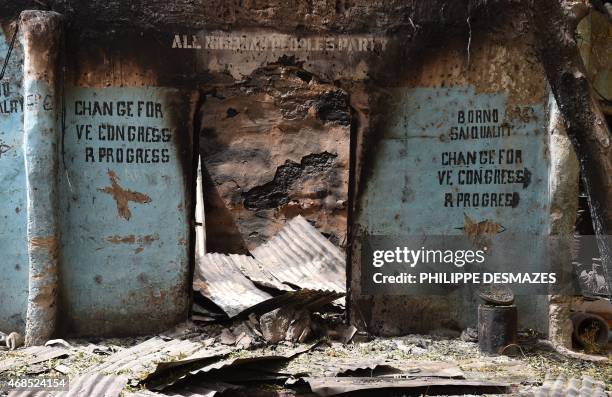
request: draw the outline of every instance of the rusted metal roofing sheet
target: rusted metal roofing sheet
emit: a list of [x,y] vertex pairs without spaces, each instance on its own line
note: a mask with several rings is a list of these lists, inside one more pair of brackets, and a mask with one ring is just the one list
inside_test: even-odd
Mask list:
[[246,255],[242,255],[230,254],[229,256],[234,262],[245,276],[256,284],[266,287],[276,289],[280,291],[293,291],[294,289],[285,284],[266,269],[265,265],[254,258]]
[[361,370],[368,370],[373,372],[378,369],[388,370],[389,373],[393,372],[398,373],[402,371],[385,362],[385,359],[360,359],[353,357],[327,357],[316,359],[308,357],[305,363],[298,363],[290,362],[287,367],[282,369],[283,372],[291,373],[294,376],[343,376]]
[[275,278],[285,284],[301,288],[334,291],[340,293],[346,293],[346,266],[344,253],[330,242],[307,221],[301,216],[297,216],[286,223],[279,233],[270,240],[252,251],[253,256],[264,266],[265,270],[272,274]]
[[602,381],[597,381],[593,378],[587,375],[583,375],[581,381],[576,378],[567,379],[561,374],[556,378],[554,378],[548,373],[542,386],[535,390],[534,397],[563,396],[594,397],[606,397],[610,394],[606,394],[605,385]]
[[49,397],[53,396],[58,397],[118,397],[128,382],[127,376],[113,376],[97,374],[86,374],[78,377],[70,382],[68,391],[59,392],[55,391],[21,391],[23,392],[14,391],[8,394],[9,397]]
[[402,361],[375,358],[345,357],[323,356],[303,356],[289,362],[286,367],[281,368],[281,372],[289,373],[296,377],[310,376],[310,377],[358,375],[355,373],[364,370],[372,371],[368,376],[388,377],[397,378],[433,377],[442,378],[463,378],[464,374],[459,367],[450,363],[441,362],[410,360],[400,360]]
[[302,345],[292,349],[282,350],[279,345],[275,351],[256,351],[248,352],[244,357],[232,357],[215,362],[198,369],[189,372],[193,375],[205,373],[238,365],[276,361],[284,361],[306,352],[313,348],[316,344],[315,342],[314,344]]
[[48,346],[33,346],[21,350],[15,351],[13,357],[2,359],[0,363],[0,373],[22,365],[30,365],[39,363],[56,358],[72,354],[71,351],[63,348]]
[[125,394],[125,397],[156,397],[169,396],[169,394],[162,394],[154,392],[147,390],[142,390],[137,392]]
[[[193,289],[216,304],[231,318],[247,312],[265,312],[290,303],[303,305],[311,308],[332,302],[345,294],[345,261],[344,254],[313,227],[303,217],[299,216],[289,221],[278,234],[268,242],[252,251],[255,258],[244,255],[210,253],[199,257],[194,274]],[[269,293],[258,288],[257,285],[284,291],[285,294],[274,297]],[[293,289],[308,290],[298,292]]]
[[[153,385],[152,389],[157,390],[165,389],[175,384],[186,377],[205,374],[220,370],[226,370],[240,365],[238,373],[242,373],[247,365],[258,365],[257,369],[265,364],[285,362],[297,356],[310,350],[318,344],[316,343],[310,343],[312,344],[300,345],[294,348],[288,348],[278,345],[271,349],[244,351],[244,355],[237,357],[229,357],[218,360],[211,363],[206,363],[198,368],[181,368],[182,374],[177,370],[174,374],[174,379],[159,386]],[[260,373],[260,378],[264,376],[264,373]]]
[[170,389],[164,390],[163,394],[147,390],[143,390],[133,393],[126,394],[125,397],[162,397],[166,396],[171,397],[212,397],[229,390],[241,389],[243,387],[222,382],[205,382],[197,382],[197,384],[192,384],[192,383],[178,387],[173,387]]
[[395,378],[416,377],[427,377],[450,378],[465,378],[463,371],[456,365],[451,363],[440,361],[410,360],[403,360],[400,362],[394,362],[392,365],[402,371],[401,375],[393,374],[395,375],[388,375]]
[[247,261],[246,256],[234,255],[229,256],[221,254],[211,253],[202,256],[198,259],[194,275],[193,288],[212,301],[227,313],[229,317],[233,317],[274,297],[270,294],[256,287],[254,283],[243,275],[238,265]]
[[233,350],[225,346],[219,347],[206,347],[201,343],[184,340],[172,339],[167,341],[157,336],[144,342],[111,355],[102,363],[89,369],[88,373],[102,373],[106,374],[125,373],[130,379],[143,380],[154,374],[176,366],[189,364],[197,361],[218,358],[222,358]]
[[510,385],[507,383],[477,380],[433,378],[399,379],[395,379],[376,377],[319,377],[315,378],[303,378],[310,386],[313,392],[318,395],[324,397],[359,391],[382,389],[388,390],[391,389],[410,389],[416,392],[418,390],[428,391],[433,394],[434,390],[440,390],[453,391],[461,390],[462,394],[468,391],[478,393],[506,393]]
[[[221,308],[230,318],[246,313],[264,313],[285,305],[294,305],[313,309],[329,303],[343,296],[343,292],[325,288],[303,289],[296,291],[281,282],[273,275],[265,270],[261,264],[251,257],[244,255],[228,255],[211,253],[200,257],[194,275],[193,288]],[[260,284],[285,292],[278,296],[273,296],[257,287],[254,281]]]
[[346,294],[334,291],[320,290],[302,289],[300,290],[291,292],[287,292],[280,296],[275,298],[278,307],[290,305],[307,309],[314,310],[329,303],[337,301]]

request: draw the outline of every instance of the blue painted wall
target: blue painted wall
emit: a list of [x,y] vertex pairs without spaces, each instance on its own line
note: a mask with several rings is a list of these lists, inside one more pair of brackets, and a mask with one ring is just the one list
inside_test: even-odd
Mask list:
[[[544,104],[519,106],[525,114],[525,121],[506,113],[509,108],[512,112],[516,105],[509,105],[505,93],[475,93],[472,87],[454,88],[431,88],[397,89],[394,97],[396,101],[395,116],[379,145],[375,149],[376,162],[363,196],[363,212],[360,220],[371,234],[398,234],[460,235],[464,232],[456,228],[464,225],[464,212],[476,221],[487,219],[500,222],[508,232],[526,232],[545,236],[548,231],[548,179],[549,161]],[[471,109],[499,109],[498,123],[468,123],[472,125],[512,125],[511,135],[503,138],[448,140],[449,128],[462,125],[457,122],[457,111]],[[532,179],[527,187],[520,184],[504,185],[458,185],[456,176],[460,169],[529,169]],[[522,162],[517,164],[462,166],[443,166],[441,157],[443,152],[462,152],[487,150],[513,149],[522,151]],[[520,201],[516,207],[444,207],[444,193],[474,193],[487,191],[498,192],[520,192]],[[453,171],[453,185],[439,184],[438,171],[448,169]]]
[[62,299],[60,318],[63,332],[70,334],[93,335],[141,333],[159,330],[186,317],[189,287],[188,243],[190,226],[188,174],[191,170],[191,131],[188,126],[191,119],[192,97],[173,89],[151,87],[145,88],[73,88],[66,91],[66,118],[60,176],[61,229],[62,239],[60,254],[61,268],[60,288]]
[[[24,332],[28,290],[28,267],[26,225],[26,187],[23,152],[23,96],[22,91],[23,69],[23,50],[17,39],[4,77],[0,82],[0,187],[0,236],[0,252],[2,253],[0,279],[0,331],[7,332],[16,330]],[[4,32],[0,29],[0,54],[6,55],[13,31]]]
[[[549,216],[549,162],[547,124],[544,103],[512,103],[505,92],[477,93],[472,86],[457,86],[450,88],[395,88],[390,91],[391,101],[386,126],[379,141],[369,149],[373,151],[372,162],[368,164],[367,177],[358,205],[357,224],[366,235],[393,236],[411,236],[410,241],[423,241],[428,236],[459,236],[465,234],[466,215],[474,222],[491,221],[503,227],[503,232],[486,236],[490,249],[507,253],[503,263],[496,263],[498,271],[518,271],[518,264],[527,267],[526,271],[545,272],[547,268],[534,266],[545,263]],[[381,320],[385,322],[383,333],[400,333],[416,329],[420,332],[445,324],[462,327],[475,325],[478,299],[471,289],[449,290],[448,297],[430,296],[418,296],[414,298],[381,300]],[[509,136],[498,138],[450,140],[451,127],[459,126],[458,111],[497,109],[499,122],[467,123],[463,125],[512,125]],[[520,164],[469,165],[442,165],[443,152],[461,152],[493,150],[497,153],[507,149],[521,150],[522,160]],[[529,183],[459,185],[457,175],[461,169],[527,169],[530,173]],[[445,193],[456,199],[458,193],[481,193],[485,192],[518,193],[520,199],[516,205],[499,207],[482,206],[445,205]],[[518,296],[519,320],[521,324],[547,333],[547,323],[540,320],[547,312],[547,299],[545,295]],[[439,179],[439,171],[452,170],[451,184]],[[390,305],[407,305],[389,315],[382,307]]]

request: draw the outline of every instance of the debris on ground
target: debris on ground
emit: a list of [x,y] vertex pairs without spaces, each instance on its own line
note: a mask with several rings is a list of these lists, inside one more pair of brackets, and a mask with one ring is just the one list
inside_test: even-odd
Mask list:
[[560,396],[574,396],[597,397],[607,397],[609,394],[605,392],[605,385],[602,381],[597,381],[591,377],[584,375],[581,380],[574,378],[566,379],[562,373],[556,379],[548,373],[543,384],[531,392],[520,393],[522,397],[537,397]]
[[387,392],[395,390],[408,391],[411,393],[427,393],[428,395],[453,394],[486,394],[508,394],[510,385],[502,382],[458,379],[426,378],[403,379],[360,377],[322,377],[320,378],[304,378],[303,381],[309,384],[311,390],[319,396],[323,397],[332,396],[354,392],[373,390],[386,390]]
[[70,391],[67,397],[92,396],[116,397],[120,396],[127,384],[128,378],[122,375],[103,375],[95,373],[96,374],[85,374],[78,377],[70,384]]
[[24,345],[24,337],[20,333],[16,332],[11,332],[7,334],[0,332],[0,350],[4,350],[3,348],[10,350],[15,350],[15,349]]
[[[251,313],[264,314],[285,306],[300,306],[306,308],[315,309],[333,302],[336,306],[343,307],[346,290],[345,280],[346,266],[344,254],[301,216],[297,216],[286,223],[279,233],[266,243],[253,250],[253,256],[232,254],[207,253],[197,258],[193,284],[193,288],[199,295],[201,304],[196,305],[197,313],[196,320],[213,321],[220,315],[225,315],[231,319],[247,315]],[[219,308],[223,313],[216,312],[211,308]]]
[[159,337],[155,337],[134,346],[106,357],[103,362],[91,368],[87,373],[118,374],[123,374],[137,383],[176,367],[199,362],[206,362],[213,359],[220,359],[228,355],[232,350],[225,346],[206,346],[202,343],[196,341],[172,339],[168,340]]
[[462,331],[460,338],[464,341],[467,342],[478,342],[478,329],[469,327]]
[[[325,396],[370,393],[381,395],[391,391],[403,394],[418,393],[456,395],[464,393],[506,395],[544,396],[550,390],[568,390],[592,388],[592,397],[612,388],[612,367],[607,356],[573,352],[567,353],[528,330],[519,333],[517,343],[503,349],[504,355],[485,357],[478,350],[478,329],[468,328],[463,331],[441,329],[429,335],[410,335],[392,338],[373,338],[347,323],[342,309],[346,292],[344,255],[301,216],[288,222],[278,234],[248,255],[205,254],[198,258],[193,283],[195,294],[191,319],[160,334],[146,337],[96,340],[49,340],[46,345],[0,352],[0,381],[18,375],[41,376],[67,376],[71,382],[70,396],[112,397],[199,396]],[[489,289],[480,297],[508,303],[512,298],[507,291]],[[599,336],[585,327],[585,338]],[[583,379],[579,389],[576,379]],[[10,335],[0,334],[6,340]]]
[[[540,349],[541,345],[526,337],[527,333],[521,333],[521,353],[514,357],[503,356],[485,357],[480,354],[476,343],[441,337],[418,335],[390,338],[377,338],[364,342],[343,343],[325,338],[306,343],[287,341],[286,337],[275,343],[266,342],[261,327],[261,316],[252,315],[244,319],[231,322],[204,325],[188,322],[157,336],[146,338],[108,339],[94,343],[84,340],[68,340],[41,347],[25,348],[0,353],[0,379],[34,373],[38,376],[69,376],[72,386],[78,383],[83,376],[113,377],[112,385],[118,385],[125,380],[123,391],[134,396],[161,396],[216,395],[249,395],[253,388],[268,388],[266,396],[328,395],[341,390],[345,392],[377,388],[418,391],[424,386],[441,393],[463,391],[475,395],[494,392],[498,395],[505,390],[513,395],[536,392],[550,376],[580,379],[586,375],[599,389],[612,390],[612,365],[608,362],[591,362],[566,357],[551,349]],[[310,316],[314,324],[328,320],[327,328],[335,328],[338,317],[317,315]],[[253,343],[240,342],[247,337],[255,339]],[[96,392],[83,394],[95,397],[104,395]],[[320,330],[326,328],[320,324],[314,328]],[[300,317],[299,310],[290,315]]]
[[240,271],[240,262],[253,260],[245,255],[225,255],[212,253],[204,255],[198,259],[194,275],[193,289],[222,309],[230,318],[235,317],[248,310],[255,311],[262,305],[273,300],[273,296],[259,288]]
[[311,315],[309,311],[302,309],[297,309],[293,307],[283,307],[262,315],[260,319],[260,325],[263,338],[269,343],[273,344],[284,340],[294,342],[304,342],[312,335],[312,324]]
[[0,374],[6,371],[14,370],[20,368],[25,368],[25,373],[28,373],[28,368],[36,364],[48,361],[54,359],[67,356],[71,354],[71,351],[63,348],[43,346],[33,346],[24,349],[20,349],[10,353],[6,353],[6,357],[3,357],[0,361]]

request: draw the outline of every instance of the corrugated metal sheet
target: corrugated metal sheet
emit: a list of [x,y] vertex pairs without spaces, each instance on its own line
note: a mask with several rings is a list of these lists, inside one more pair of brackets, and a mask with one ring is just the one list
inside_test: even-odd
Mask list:
[[228,390],[234,390],[243,388],[240,386],[234,385],[221,382],[201,382],[201,383],[185,385],[172,390],[170,393],[176,393],[175,396],[200,397],[212,397],[216,395],[220,394]]
[[124,396],[127,397],[156,397],[167,396],[170,394],[162,394],[154,392],[147,390],[144,390],[133,393],[129,393]]
[[310,362],[304,372],[298,375],[323,376],[343,376],[355,371],[368,370],[373,372],[378,369],[387,369],[391,372],[400,372],[400,370],[395,368],[388,364],[386,364],[384,359],[365,359],[357,360],[353,357],[343,358],[345,357],[326,357],[324,361],[320,360]]
[[358,376],[355,371],[368,370],[373,371],[367,376],[382,376],[394,378],[411,377],[432,377],[455,378],[464,378],[464,373],[457,366],[449,363],[441,362],[422,361],[402,360],[402,361],[373,358],[348,357],[320,356],[310,356],[306,357],[300,357],[290,362],[279,371],[291,374],[295,377],[306,376],[314,377],[331,376]]
[[30,365],[39,363],[56,358],[70,355],[72,351],[62,348],[47,346],[34,346],[16,351],[12,357],[4,359],[0,362],[0,373],[23,365]]
[[238,365],[276,361],[282,361],[290,359],[298,355],[306,352],[313,348],[316,344],[312,344],[308,345],[303,345],[292,349],[288,349],[284,351],[277,345],[278,349],[273,351],[249,351],[246,356],[240,357],[234,357],[225,359],[212,363],[190,372],[191,375],[195,375],[205,373]]
[[385,373],[401,373],[400,369],[394,367],[390,364],[386,363],[384,359],[367,359],[352,357],[307,357],[305,362],[300,362],[299,358],[289,363],[286,368],[282,368],[282,372],[286,372],[296,376],[343,376],[355,371],[364,370],[373,371],[368,375],[372,377],[374,370],[385,370]]
[[555,378],[548,374],[545,379],[544,384],[533,393],[534,397],[563,396],[592,397],[606,397],[610,395],[606,393],[604,382],[596,381],[591,377],[586,375],[583,376],[581,381],[576,378],[567,379],[562,374]]
[[[231,317],[252,312],[261,314],[286,305],[294,305],[313,309],[329,303],[343,296],[344,292],[323,288],[303,289],[296,291],[283,284],[273,275],[265,270],[262,265],[252,258],[244,255],[227,255],[212,253],[199,258],[194,275],[193,288],[218,306]],[[257,287],[247,276],[252,277],[260,284],[284,291],[281,295],[275,297]]]
[[146,390],[138,391],[140,392],[126,394],[125,397],[160,397],[164,396],[175,397],[212,397],[221,393],[227,390],[233,390],[242,388],[242,386],[233,385],[221,382],[199,382],[196,384],[192,384],[184,385],[166,390],[162,394]]
[[448,394],[436,392],[445,388],[447,392],[450,390],[461,390],[462,394],[468,390],[473,394],[493,393],[506,394],[510,385],[509,383],[479,380],[433,378],[399,379],[395,379],[376,377],[315,377],[302,379],[310,385],[313,393],[323,397],[360,391],[371,391],[379,389],[386,389],[387,393],[391,389],[399,390],[404,389],[422,390],[428,392],[429,395]]
[[265,269],[281,282],[296,287],[317,290],[327,290],[342,293],[346,293],[346,263],[344,253],[330,242],[301,216],[297,216],[286,223],[279,233],[270,240],[252,251],[253,256],[263,265]]
[[332,302],[338,302],[345,294],[340,292],[323,290],[300,289],[302,290],[287,292],[278,297],[274,298],[274,301],[277,307],[288,305],[314,310]]
[[[171,381],[164,384],[159,387],[152,387],[156,390],[160,390],[173,385],[183,379],[189,376],[200,375],[209,373],[213,371],[228,369],[235,366],[241,366],[239,373],[243,371],[246,365],[253,364],[262,365],[266,363],[279,363],[293,358],[312,349],[317,343],[303,345],[293,348],[285,348],[281,345],[274,346],[274,349],[269,349],[249,351],[244,351],[244,355],[240,357],[230,357],[206,364],[199,368],[185,370],[183,374],[174,373],[175,378]],[[266,376],[262,371],[259,376]]]
[[193,284],[193,288],[204,296],[210,299],[231,317],[235,316],[272,298],[272,295],[257,288],[253,282],[246,278],[241,271],[239,265],[248,261],[246,256],[236,255],[227,255],[212,253],[200,257],[195,270]]
[[293,291],[294,289],[284,283],[267,270],[264,264],[249,256],[243,255],[230,254],[229,256],[234,262],[245,276],[256,284],[266,287],[276,289],[280,291]]
[[174,339],[166,341],[158,337],[154,337],[144,342],[111,355],[102,363],[89,369],[88,373],[101,373],[105,374],[122,373],[127,375],[130,379],[143,380],[156,373],[178,366],[192,363],[197,361],[223,357],[233,350],[225,346],[207,347],[201,343]]
[[79,376],[75,380],[70,382],[68,391],[63,392],[43,391],[23,391],[21,392],[15,391],[8,394],[9,397],[49,397],[53,396],[58,397],[118,397],[128,382],[127,376],[112,376],[97,374],[88,374]]

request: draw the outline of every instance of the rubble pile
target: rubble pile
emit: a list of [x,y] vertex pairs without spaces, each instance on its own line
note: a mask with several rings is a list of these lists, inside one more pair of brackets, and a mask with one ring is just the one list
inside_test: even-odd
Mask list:
[[[253,256],[232,254],[228,255],[213,253],[200,255],[197,259],[193,285],[195,294],[192,319],[206,335],[214,337],[215,342],[244,349],[249,349],[282,342],[303,343],[319,338],[332,336],[347,341],[347,327],[342,325],[342,320],[334,322],[343,330],[328,330],[329,313],[337,317],[344,306],[344,296],[346,292],[344,281],[346,269],[344,254],[323,236],[301,216],[297,216],[287,223],[279,233],[269,241],[253,250]],[[324,321],[320,313],[327,317]]]

